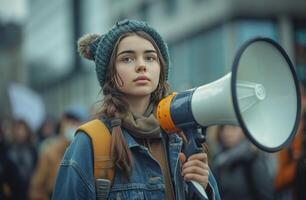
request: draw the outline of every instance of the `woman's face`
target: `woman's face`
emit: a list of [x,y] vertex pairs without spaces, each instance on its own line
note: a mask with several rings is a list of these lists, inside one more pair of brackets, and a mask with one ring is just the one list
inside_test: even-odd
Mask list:
[[225,147],[230,148],[231,148],[240,143],[244,137],[244,135],[241,128],[237,126],[227,125],[225,125],[221,133],[221,139]]
[[139,36],[135,35],[131,35],[126,37],[121,40],[118,46],[115,65],[118,74],[121,79],[121,82],[119,78],[117,84],[120,91],[124,93],[128,97],[146,97],[150,96],[152,92],[156,89],[159,82],[160,72],[160,65],[158,56],[156,50],[151,42]]
[[21,143],[26,142],[27,138],[28,138],[30,133],[28,131],[26,127],[27,126],[22,123],[17,122],[17,123],[14,124],[13,131],[12,133],[15,141],[19,143]]

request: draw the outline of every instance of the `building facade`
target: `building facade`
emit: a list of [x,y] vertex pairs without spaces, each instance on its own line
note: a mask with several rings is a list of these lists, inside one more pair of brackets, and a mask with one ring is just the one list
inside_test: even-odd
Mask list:
[[[51,71],[41,70],[37,74],[42,73],[31,79],[43,96],[46,102],[47,108],[50,112],[59,112],[62,108],[75,103],[87,105],[98,101],[102,96],[97,96],[99,88],[94,71],[94,64],[88,61],[78,60],[74,45],[77,37],[87,32],[95,32],[102,33],[109,29],[113,23],[121,19],[130,18],[145,20],[158,30],[168,43],[170,48],[172,66],[169,81],[173,90],[179,91],[206,84],[217,79],[230,72],[235,55],[240,46],[246,41],[255,37],[269,37],[280,43],[285,49],[295,65],[300,78],[304,80],[306,75],[305,71],[306,67],[305,57],[306,41],[306,1],[302,0],[291,1],[287,0],[259,0],[255,1],[235,0],[192,0],[188,1],[180,0],[115,0],[93,1],[62,1],[58,0],[48,4],[58,4],[57,6],[37,7],[35,13],[40,12],[47,16],[33,16],[33,22],[41,18],[41,23],[30,22],[28,26],[29,40],[35,41],[32,46],[48,41],[50,48],[40,49],[34,60],[40,64],[52,64]],[[46,87],[37,87],[38,83],[51,77],[43,77],[44,73],[49,74],[59,68],[61,74],[69,74],[55,81],[47,81]],[[46,34],[52,32],[52,39],[46,39]],[[31,69],[43,68],[32,63]],[[51,14],[51,8],[58,11],[57,15]],[[46,58],[48,62],[39,62]],[[40,1],[32,1],[37,5]],[[46,19],[50,19],[50,23],[46,23]],[[41,29],[39,33],[36,29]],[[35,37],[31,34],[35,32]]]

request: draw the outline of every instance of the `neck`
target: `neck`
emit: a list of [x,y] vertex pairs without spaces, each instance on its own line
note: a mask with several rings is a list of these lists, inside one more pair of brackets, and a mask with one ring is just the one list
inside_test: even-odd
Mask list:
[[150,95],[143,97],[130,97],[132,96],[126,97],[127,102],[128,102],[130,107],[129,107],[132,113],[143,115],[148,107],[150,103]]

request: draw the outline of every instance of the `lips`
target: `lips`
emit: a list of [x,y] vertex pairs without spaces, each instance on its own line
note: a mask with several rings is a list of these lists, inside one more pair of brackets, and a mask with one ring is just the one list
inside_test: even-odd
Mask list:
[[134,78],[134,82],[139,81],[149,81],[151,80],[147,77],[142,75],[143,76],[138,76],[135,80]]

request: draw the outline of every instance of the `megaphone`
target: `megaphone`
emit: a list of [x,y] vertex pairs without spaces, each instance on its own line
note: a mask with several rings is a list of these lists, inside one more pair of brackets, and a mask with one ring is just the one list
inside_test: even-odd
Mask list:
[[[294,68],[288,56],[281,46],[270,38],[255,38],[243,44],[236,55],[232,67],[232,71],[221,78],[208,84],[182,92],[174,93],[166,97],[159,102],[157,110],[157,117],[163,130],[170,133],[180,130],[189,131],[187,130],[198,126],[205,127],[212,125],[233,124],[241,127],[249,140],[262,150],[269,152],[275,152],[288,145],[296,133],[300,117],[301,105],[299,85]],[[193,139],[193,133],[189,134],[188,139]],[[197,146],[198,141],[193,144]]]

